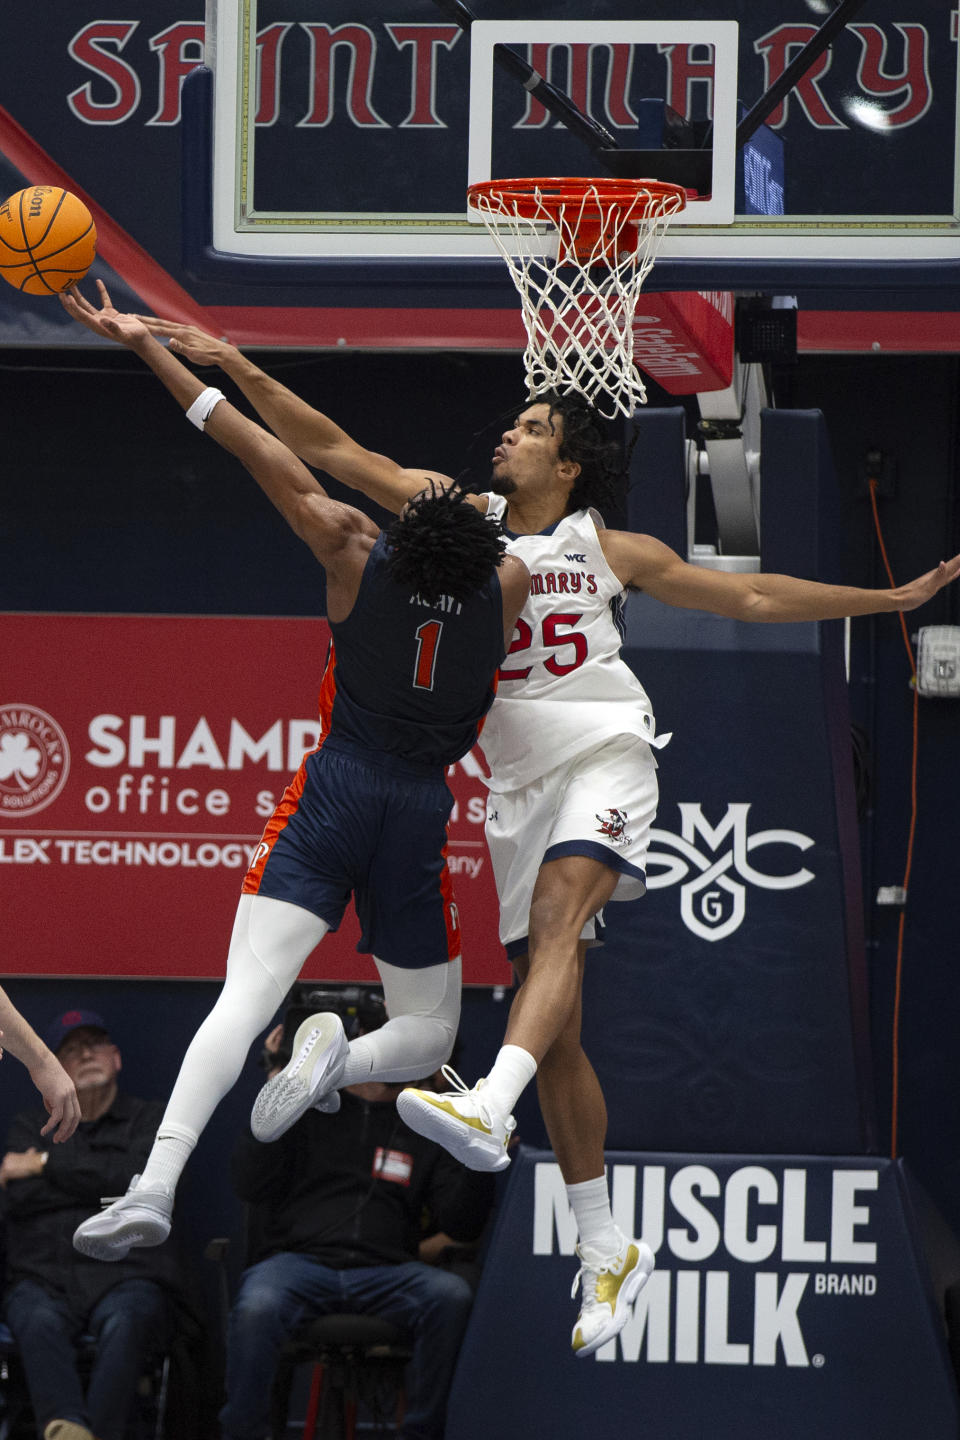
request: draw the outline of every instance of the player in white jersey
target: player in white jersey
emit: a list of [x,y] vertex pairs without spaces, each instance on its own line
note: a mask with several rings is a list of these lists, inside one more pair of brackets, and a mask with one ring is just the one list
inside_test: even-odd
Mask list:
[[[615,654],[599,612],[630,587],[668,604],[758,622],[809,621],[915,609],[960,574],[960,554],[902,587],[881,590],[822,584],[782,575],[720,572],[693,566],[650,535],[595,528],[589,510],[610,501],[623,464],[604,436],[597,414],[581,396],[548,393],[531,400],[504,434],[492,460],[491,496],[476,496],[475,504],[502,519],[513,550],[528,561],[534,580],[480,741],[496,771],[491,787],[489,836],[498,880],[511,887],[503,899],[512,916],[526,905],[528,923],[512,948],[517,982],[503,1045],[485,1079],[443,1095],[406,1089],[397,1103],[404,1120],[476,1169],[506,1167],[514,1104],[535,1074],[543,1116],[578,1226],[582,1306],[571,1337],[575,1353],[586,1357],[619,1332],[655,1261],[644,1242],[623,1236],[612,1220],[605,1170],[606,1109],[600,1086],[580,1043],[581,983],[593,919],[627,879],[638,891],[655,798],[652,715],[642,689]],[[449,480],[428,470],[412,470],[358,445],[334,422],[303,402],[232,347],[193,327],[146,318],[144,323],[191,360],[222,366],[277,435],[303,459],[396,512],[429,479]],[[528,857],[521,874],[497,851],[508,824],[512,847]],[[618,842],[619,818],[637,831],[628,855]],[[555,563],[539,568],[540,545],[558,545],[542,553]],[[593,703],[609,685],[601,720]]]
[[[545,534],[508,537],[508,550],[523,559],[532,577],[531,590],[507,660],[500,669],[499,709],[495,738],[487,735],[484,746],[499,791],[522,784],[603,739],[622,733],[633,733],[651,741],[655,730],[651,704],[640,682],[621,657],[624,588],[605,558],[600,536],[604,524],[596,511],[577,511]],[[508,509],[505,496],[486,495],[488,517],[504,520]],[[532,720],[540,726],[533,744],[529,728]]]
[[[480,742],[491,772],[487,835],[500,903],[500,938],[512,960],[526,952],[530,905],[538,872],[545,853],[589,853],[619,873],[612,899],[631,900],[644,893],[644,862],[657,801],[656,767],[651,750],[670,738],[657,736],[651,704],[640,682],[621,657],[624,588],[605,558],[598,531],[604,525],[597,511],[581,510],[565,517],[545,534],[517,536],[508,540],[509,551],[521,557],[531,573],[531,591],[500,674],[497,697]],[[488,518],[505,519],[507,498],[492,493],[486,497]],[[589,916],[580,934],[583,940],[595,940],[595,916]]]

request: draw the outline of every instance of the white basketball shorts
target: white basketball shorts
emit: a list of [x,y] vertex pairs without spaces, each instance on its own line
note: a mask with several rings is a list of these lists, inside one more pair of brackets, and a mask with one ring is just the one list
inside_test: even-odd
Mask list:
[[[525,953],[531,901],[538,872],[543,861],[569,854],[583,855],[598,859],[620,873],[613,900],[631,900],[645,892],[645,862],[658,801],[657,764],[650,746],[636,735],[615,736],[524,787],[506,793],[489,793],[485,831],[500,904],[500,939],[511,957]],[[593,941],[596,935],[595,918],[586,923],[581,938]]]

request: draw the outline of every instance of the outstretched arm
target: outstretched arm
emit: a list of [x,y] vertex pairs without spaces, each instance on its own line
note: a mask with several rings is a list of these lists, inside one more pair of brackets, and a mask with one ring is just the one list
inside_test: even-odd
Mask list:
[[[354,537],[376,537],[378,530],[374,522],[358,510],[331,499],[310,472],[282,441],[242,414],[223,397],[213,406],[202,428],[225,449],[237,457],[330,574],[334,572]],[[69,314],[92,331],[107,336],[133,351],[151,368],[178,403],[188,412],[208,387],[150,334],[137,316],[121,314],[114,309],[104,283],[98,280],[102,308],[97,310],[76,289],[60,297]]]
[[960,554],[904,585],[888,589],[873,589],[820,583],[779,574],[721,572],[686,563],[671,549],[649,536],[613,531],[600,533],[605,555],[621,582],[641,590],[674,607],[698,609],[744,621],[765,622],[810,621],[915,609],[960,575]]
[[40,1039],[0,987],[0,1035],[3,1047],[26,1066],[50,1117],[40,1132],[45,1135],[53,1129],[53,1140],[58,1143],[67,1140],[73,1133],[80,1119],[79,1103],[73,1082],[54,1055]]
[[228,341],[217,339],[198,328],[145,315],[138,318],[152,336],[169,336],[171,350],[200,366],[218,365],[237,385],[266,424],[300,458],[344,484],[363,493],[388,510],[398,513],[409,498],[423,489],[431,479],[448,485],[450,478],[429,470],[407,469],[387,457],[362,447],[334,422],[263,371]]

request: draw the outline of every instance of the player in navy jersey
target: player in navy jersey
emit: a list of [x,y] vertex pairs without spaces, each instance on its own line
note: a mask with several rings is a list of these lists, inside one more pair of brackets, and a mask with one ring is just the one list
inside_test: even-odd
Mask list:
[[273,1139],[315,1104],[328,1111],[339,1108],[339,1087],[370,1081],[405,1082],[434,1072],[450,1055],[460,1018],[460,935],[443,852],[452,801],[444,771],[470,748],[494,697],[495,675],[530,585],[525,564],[504,554],[505,541],[453,484],[414,485],[404,512],[385,534],[362,511],[333,500],[287,447],[195,377],[132,316],[118,315],[100,281],[100,310],[75,293],[63,301],[70,315],[140,355],[196,424],[240,460],[326,570],[328,618],[333,639],[321,689],[322,735],[317,749],[307,755],[267,826],[243,885],[221,995],[189,1046],[146,1165],[124,1196],[78,1227],[73,1242],[82,1252],[104,1260],[122,1260],[131,1246],[160,1244],[169,1231],[175,1187],[184,1165],[217,1103],[236,1081],[251,1044],[282,1003],[305,960],[328,931],[336,929],[352,895],[362,926],[361,948],[375,957],[390,1019],[381,1028],[348,1043],[338,1016],[307,1019],[294,1041],[292,1061],[260,1092],[251,1122],[257,1139]]
[[[536,1074],[540,1104],[578,1228],[582,1304],[571,1335],[575,1354],[587,1357],[621,1330],[655,1260],[648,1246],[621,1233],[612,1218],[605,1168],[606,1110],[602,1090],[580,1042],[582,981],[587,949],[595,940],[595,917],[609,901],[643,894],[645,857],[657,802],[655,749],[660,743],[647,694],[621,658],[616,614],[627,588],[639,589],[672,606],[708,611],[743,621],[790,622],[915,609],[960,574],[960,555],[895,590],[827,585],[775,574],[725,573],[691,565],[652,536],[605,529],[594,507],[609,503],[623,471],[622,452],[606,438],[596,410],[581,395],[550,392],[531,399],[505,431],[492,456],[490,494],[473,496],[473,504],[504,524],[510,551],[526,559],[533,581],[480,743],[492,770],[487,836],[500,901],[502,934],[518,978],[503,1045],[485,1079],[445,1095],[405,1089],[397,1103],[406,1124],[438,1141],[474,1169],[504,1169],[516,1100]],[[268,423],[301,457],[391,509],[400,510],[414,487],[411,473],[387,457],[368,452],[231,346],[192,327],[156,320],[145,323],[194,361],[222,366]]]

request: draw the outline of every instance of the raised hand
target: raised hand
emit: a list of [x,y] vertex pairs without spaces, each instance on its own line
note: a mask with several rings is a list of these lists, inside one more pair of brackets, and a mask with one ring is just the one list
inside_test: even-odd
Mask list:
[[103,281],[98,279],[97,284],[101,303],[99,309],[84,297],[78,287],[74,286],[60,296],[62,305],[69,315],[94,333],[125,344],[144,337],[147,333],[139,317],[119,312],[113,304]]
[[226,339],[218,339],[194,325],[164,320],[157,317],[143,315],[136,317],[154,337],[169,337],[169,348],[175,353],[200,366],[220,365],[226,351],[234,349]]
[[960,553],[949,561],[941,561],[936,568],[897,588],[898,608],[905,611],[913,610],[926,602],[942,588],[960,576]]

